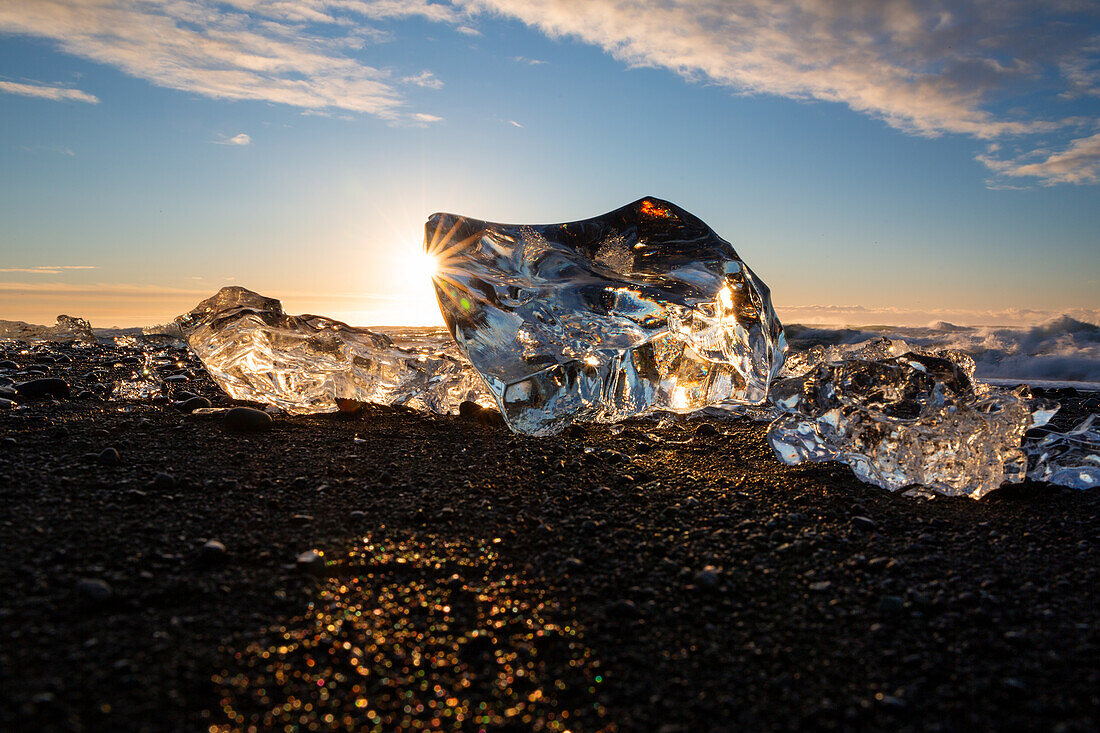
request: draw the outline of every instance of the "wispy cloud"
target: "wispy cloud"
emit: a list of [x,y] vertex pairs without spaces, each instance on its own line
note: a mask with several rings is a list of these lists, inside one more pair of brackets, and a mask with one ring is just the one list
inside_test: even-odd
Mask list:
[[523,129],[524,127],[523,125],[514,120],[508,119],[507,123],[517,128]]
[[65,271],[80,270],[90,270],[97,269],[97,266],[81,265],[43,265],[18,268],[0,268],[0,273],[20,273],[43,274],[58,275]]
[[[1032,177],[1039,179],[1045,186],[1059,183],[1092,184],[1100,183],[1100,132],[1087,137],[1074,139],[1064,150],[1057,152],[1041,150],[1008,159],[997,158],[995,148],[988,154],[976,156],[978,160],[997,173],[1015,178]],[[1003,183],[1000,187],[1009,187]]]
[[444,118],[435,115],[424,113],[416,113],[409,116],[410,123],[416,126],[425,126],[432,123],[441,122]]
[[58,86],[39,84],[20,83],[0,80],[0,93],[7,93],[56,101],[75,101],[95,104],[101,101],[95,96],[76,89]]
[[513,61],[520,63],[534,66],[535,65],[543,65],[547,63],[546,61],[538,59],[521,56],[517,56],[513,57]]
[[222,136],[222,138],[214,141],[217,144],[240,146],[249,146],[252,142],[251,137],[247,134],[242,132],[230,137]]
[[[218,99],[267,101],[309,109],[337,109],[363,113],[399,122],[408,116],[399,81],[388,72],[360,62],[351,53],[377,33],[364,20],[420,16],[434,21],[456,23],[461,18],[453,7],[423,0],[285,0],[273,3],[262,0],[198,0],[189,3],[176,0],[37,0],[26,2],[0,1],[0,31],[52,39],[62,51],[108,65],[157,85]],[[36,87],[5,82],[5,90],[46,96],[96,101],[90,94],[54,87]]]
[[67,156],[75,156],[74,151],[66,146],[56,145],[34,145],[30,146],[22,145],[18,147],[24,151],[32,154],[43,153],[49,153]]
[[[814,0],[788,3],[762,0],[585,0],[455,0],[470,12],[485,12],[514,17],[554,37],[569,36],[594,44],[631,66],[667,68],[689,79],[722,85],[743,94],[770,94],[797,99],[839,102],[908,133],[926,136],[957,133],[984,139],[1026,135],[1039,136],[1032,147],[1065,144],[1065,131],[1081,123],[1077,118],[1059,118],[1054,100],[1100,95],[1100,67],[1096,63],[1100,5],[1063,0],[1017,0],[1010,2],[976,2],[972,0],[910,0],[845,2]],[[1055,153],[1049,165],[1010,169],[1049,183],[1093,183],[1089,153],[1080,146]],[[1090,120],[1093,131],[1100,121]]]
[[412,84],[420,87],[438,90],[443,88],[443,82],[439,79],[430,71],[425,70],[418,74],[404,78],[403,83]]

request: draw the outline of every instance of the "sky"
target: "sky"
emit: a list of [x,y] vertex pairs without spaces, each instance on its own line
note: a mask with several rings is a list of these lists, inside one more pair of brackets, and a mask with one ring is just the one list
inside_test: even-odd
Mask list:
[[939,320],[972,324],[1034,324],[1062,314],[1100,323],[1100,3],[1083,0],[1014,1],[542,0],[0,0],[0,318],[48,324],[63,312],[105,327],[164,323],[226,285],[240,285],[282,300],[287,312],[325,314],[358,325],[425,325],[442,323],[420,256],[425,218],[437,210],[508,223],[548,223],[589,218],[648,195],[672,201],[708,222],[768,285],[783,322],[918,325]]

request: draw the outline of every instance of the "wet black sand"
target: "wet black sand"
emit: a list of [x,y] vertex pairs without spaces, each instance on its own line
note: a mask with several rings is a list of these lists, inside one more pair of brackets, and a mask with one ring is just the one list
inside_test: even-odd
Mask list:
[[[1100,724],[1100,495],[1027,482],[982,499],[911,499],[860,484],[842,466],[781,466],[763,441],[763,424],[694,420],[662,429],[635,421],[619,436],[594,426],[551,439],[519,438],[492,424],[377,407],[352,415],[276,419],[269,433],[228,433],[218,418],[186,417],[170,405],[74,398],[27,401],[27,410],[0,410],[0,726],[4,730],[174,730],[414,728],[679,731],[838,728],[852,730],[1096,730]],[[135,365],[113,366],[132,352],[63,348],[34,353],[3,352],[19,368],[0,373],[23,380],[32,365],[79,388],[129,375]],[[194,377],[175,386],[229,404],[191,364]],[[311,548],[325,553],[318,562],[296,562]],[[119,452],[118,466],[99,458],[111,446]],[[107,372],[83,378],[96,365]]]

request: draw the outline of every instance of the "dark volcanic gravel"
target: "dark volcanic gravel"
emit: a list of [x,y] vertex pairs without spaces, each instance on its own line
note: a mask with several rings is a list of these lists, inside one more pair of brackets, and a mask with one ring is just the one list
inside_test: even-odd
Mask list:
[[[356,414],[276,418],[263,433],[226,429],[224,412],[184,413],[171,403],[203,397],[217,407],[233,407],[184,351],[160,349],[152,366],[169,380],[159,401],[109,401],[113,383],[143,368],[137,349],[0,346],[0,387],[46,377],[65,380],[0,412],[0,724],[6,730],[419,729],[693,731],[809,728],[895,730],[1096,730],[1100,725],[1100,551],[1100,494],[1029,483],[1002,489],[982,500],[906,498],[860,483],[841,465],[782,467],[763,441],[764,425],[745,421],[631,422],[617,435],[604,426],[576,427],[551,440],[514,436],[478,410],[447,418],[370,405]],[[1089,409],[1096,396],[1061,394],[1074,410]]]

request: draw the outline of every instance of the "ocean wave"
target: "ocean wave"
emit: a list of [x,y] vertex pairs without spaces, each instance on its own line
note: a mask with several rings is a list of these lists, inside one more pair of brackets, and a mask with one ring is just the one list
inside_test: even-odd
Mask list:
[[834,328],[794,324],[787,327],[787,337],[794,352],[818,346],[849,346],[884,337],[903,340],[912,346],[936,350],[951,349],[965,352],[974,359],[977,377],[1003,380],[1100,383],[1100,326],[1064,315],[1040,324],[1028,327],[995,327],[961,326],[941,321],[921,327],[874,326]]

